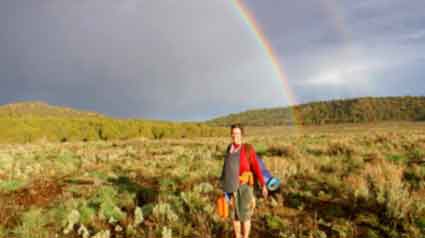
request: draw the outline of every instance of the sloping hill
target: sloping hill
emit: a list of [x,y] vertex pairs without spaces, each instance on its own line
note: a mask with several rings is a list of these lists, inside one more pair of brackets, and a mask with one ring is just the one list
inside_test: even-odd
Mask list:
[[99,113],[82,111],[74,109],[50,105],[44,102],[22,102],[0,106],[0,143],[30,143],[40,141],[62,142],[73,141],[116,140],[135,138],[140,137],[160,139],[163,138],[185,138],[207,136],[217,136],[226,134],[224,128],[210,127],[202,123],[181,123],[165,121],[159,121],[136,119],[117,119],[105,116]]
[[339,100],[315,102],[299,105],[292,107],[251,110],[244,112],[230,115],[213,119],[206,123],[210,125],[221,126],[226,126],[233,123],[238,122],[251,126],[273,126],[293,124],[310,125],[345,123],[359,123],[385,121],[412,121],[425,120],[425,97],[414,97],[408,96],[406,97],[369,97]]
[[19,102],[0,106],[0,117],[27,117],[31,116],[36,117],[53,117],[70,118],[93,117],[104,117],[101,114],[93,112],[83,111],[65,107],[53,106],[45,102],[41,101],[28,101],[24,102]]

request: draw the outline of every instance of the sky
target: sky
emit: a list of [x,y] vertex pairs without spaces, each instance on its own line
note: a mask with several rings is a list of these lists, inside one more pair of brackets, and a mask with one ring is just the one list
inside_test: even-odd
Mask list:
[[425,0],[361,0],[357,1],[317,0],[292,1],[286,0],[246,0],[241,2],[250,13],[271,47],[284,76],[280,78],[273,66],[273,61],[254,31],[252,22],[247,22],[235,1],[221,0],[207,1],[183,0],[1,0],[0,6],[0,104],[31,100],[44,101],[51,104],[93,111],[120,118],[138,118],[187,121],[207,120],[215,117],[257,108],[281,107],[314,101],[369,96],[425,96]]

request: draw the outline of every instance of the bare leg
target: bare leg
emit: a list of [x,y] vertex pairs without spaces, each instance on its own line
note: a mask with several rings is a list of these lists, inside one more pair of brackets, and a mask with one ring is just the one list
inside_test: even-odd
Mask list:
[[233,225],[235,234],[235,238],[242,238],[241,231],[241,222],[239,221],[233,221]]
[[244,233],[243,238],[249,238],[251,226],[251,220],[246,220],[248,221],[244,221],[243,224],[243,229]]

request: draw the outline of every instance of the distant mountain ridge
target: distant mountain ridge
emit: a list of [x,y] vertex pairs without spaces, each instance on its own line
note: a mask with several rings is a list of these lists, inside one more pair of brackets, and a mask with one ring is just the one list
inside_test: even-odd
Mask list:
[[292,124],[309,125],[334,124],[343,123],[361,123],[385,121],[421,121],[425,120],[425,96],[406,96],[404,97],[368,97],[314,102],[289,107],[249,110],[247,111],[213,119],[206,122],[208,125],[221,126],[227,126],[233,123],[238,122],[248,126],[275,126]]
[[0,107],[0,117],[27,117],[31,116],[40,117],[52,117],[71,118],[94,117],[104,117],[104,115],[94,112],[78,110],[71,108],[58,106],[54,106],[42,101],[22,101],[24,102],[19,102],[2,105]]

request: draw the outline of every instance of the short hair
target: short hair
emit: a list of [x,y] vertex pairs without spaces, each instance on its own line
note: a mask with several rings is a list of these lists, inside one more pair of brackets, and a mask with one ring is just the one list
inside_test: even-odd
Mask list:
[[238,123],[234,123],[236,124],[232,124],[230,127],[230,131],[232,134],[233,129],[238,128],[241,130],[241,134],[244,135],[244,126],[243,128],[242,124]]

